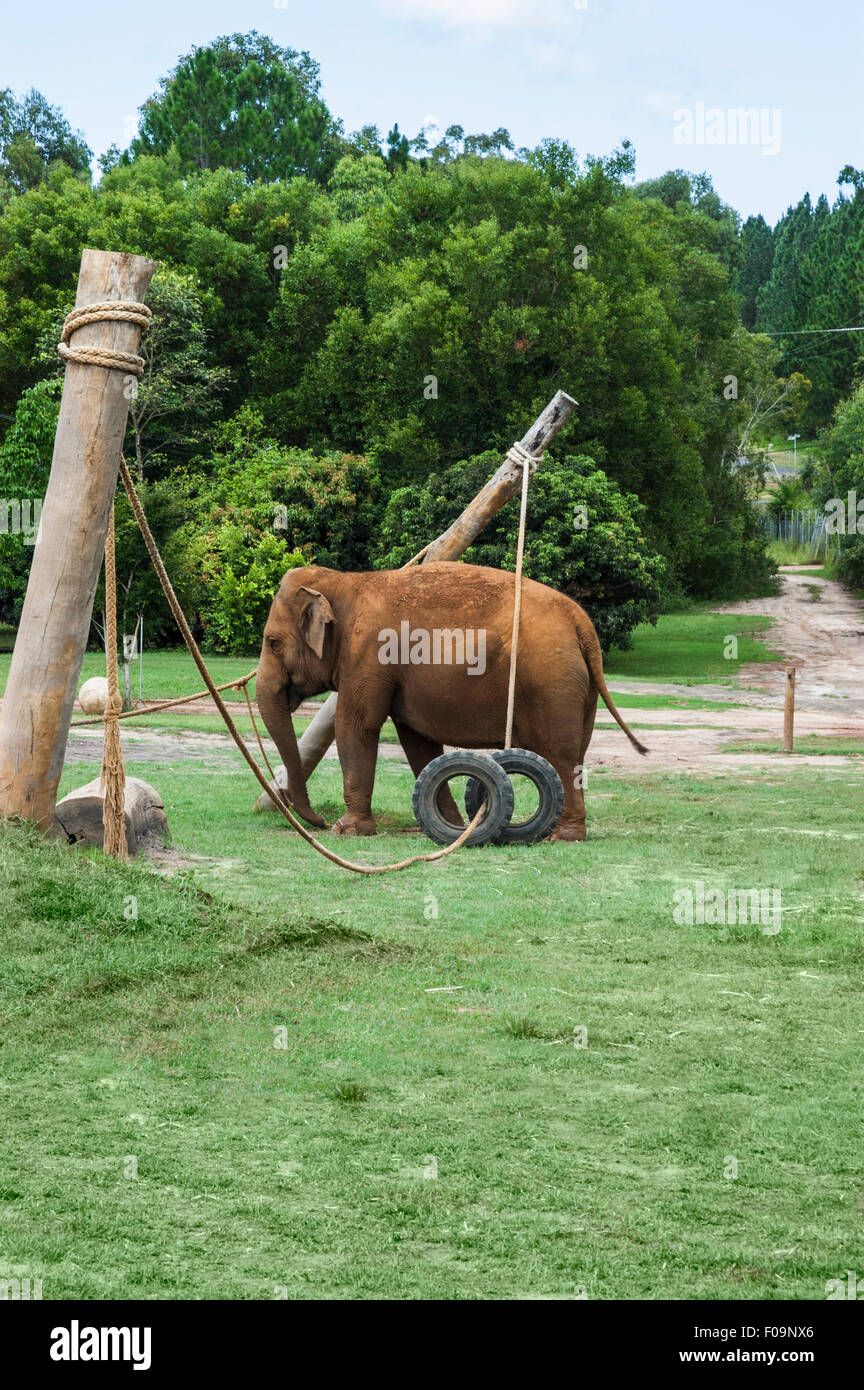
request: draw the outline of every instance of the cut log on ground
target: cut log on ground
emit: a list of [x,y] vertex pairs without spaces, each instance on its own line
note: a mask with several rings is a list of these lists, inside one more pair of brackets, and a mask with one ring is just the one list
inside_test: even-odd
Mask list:
[[[132,857],[149,842],[167,843],[170,837],[162,799],[157,791],[143,780],[127,777],[124,794],[124,817],[128,856]],[[80,842],[103,847],[103,798],[98,777],[57,802],[55,809],[55,834],[73,843]]]
[[[459,560],[493,516],[520,491],[523,473],[522,466],[506,459],[477,496],[447,530],[432,542],[420,563]],[[337,693],[332,692],[298,741],[302,770],[307,779],[326,753],[334,740]],[[543,452],[570,416],[577,402],[563,391],[559,391],[519,442],[527,452],[538,455]],[[272,797],[262,792],[255,805],[256,810],[275,810]],[[277,769],[275,787],[284,787],[284,768]]]
[[[87,363],[67,361],[51,471],[0,719],[0,816],[28,818],[50,833],[72,711],[87,639],[129,409],[131,375],[124,371]],[[82,253],[76,308],[108,301],[143,302],[157,263],[131,254],[86,250]],[[136,354],[142,330],[138,323],[104,319],[78,328],[73,347]]]

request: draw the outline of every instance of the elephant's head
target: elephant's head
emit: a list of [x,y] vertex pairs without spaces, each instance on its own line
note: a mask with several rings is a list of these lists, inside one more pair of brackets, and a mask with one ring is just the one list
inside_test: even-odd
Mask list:
[[312,825],[322,827],[326,824],[309,804],[299,750],[291,716],[303,699],[333,688],[332,680],[336,657],[335,616],[329,599],[319,587],[333,573],[316,567],[289,571],[284,577],[267,619],[256,683],[256,697],[263,720],[278,749],[286,770],[289,799],[298,813]]

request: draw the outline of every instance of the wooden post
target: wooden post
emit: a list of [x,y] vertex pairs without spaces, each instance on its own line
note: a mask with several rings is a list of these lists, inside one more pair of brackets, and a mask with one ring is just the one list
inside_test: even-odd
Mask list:
[[795,665],[787,665],[785,673],[785,696],[784,717],[783,752],[790,755],[793,751],[795,694]]
[[[42,512],[40,538],[34,549],[28,586],[15,644],[0,722],[0,815],[32,819],[47,833],[52,827],[56,797],[105,542],[129,408],[128,376],[122,371],[68,361],[50,475]],[[75,308],[109,300],[143,302],[157,263],[139,256],[87,249],[82,254]],[[78,329],[73,345],[133,353],[139,349],[140,326],[126,321],[100,321]]]
[[[520,491],[523,472],[522,467],[506,459],[481,491],[449,528],[432,542],[420,563],[458,560],[462,556],[494,514]],[[307,779],[331,746],[334,737],[337,694],[332,691],[298,741],[302,768]],[[565,392],[559,390],[521,440],[521,445],[530,453],[539,454],[546,448],[571,415],[577,402]],[[272,802],[263,792],[256,803],[256,809],[272,808]],[[277,771],[277,786],[285,770],[280,767]]]

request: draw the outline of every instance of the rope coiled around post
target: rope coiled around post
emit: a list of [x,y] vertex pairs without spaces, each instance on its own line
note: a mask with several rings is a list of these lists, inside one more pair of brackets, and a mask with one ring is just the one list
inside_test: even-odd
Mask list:
[[145,360],[137,354],[95,347],[70,345],[70,340],[77,330],[87,325],[108,320],[138,324],[143,333],[149,326],[153,313],[147,305],[132,301],[104,301],[74,309],[66,316],[57,350],[64,361],[122,371],[140,377],[145,369]]

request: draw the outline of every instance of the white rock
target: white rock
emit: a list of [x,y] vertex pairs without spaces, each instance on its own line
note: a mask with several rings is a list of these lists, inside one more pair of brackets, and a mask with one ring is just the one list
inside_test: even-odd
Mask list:
[[84,682],[79,691],[78,702],[83,712],[89,715],[101,715],[105,713],[108,701],[108,682],[106,677],[94,677]]

